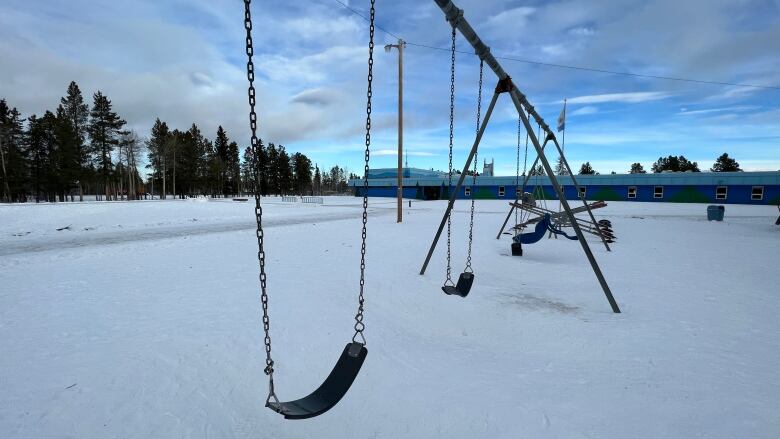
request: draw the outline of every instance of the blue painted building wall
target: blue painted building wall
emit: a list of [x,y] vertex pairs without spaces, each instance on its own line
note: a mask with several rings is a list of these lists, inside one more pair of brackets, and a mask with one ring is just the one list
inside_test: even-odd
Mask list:
[[[591,200],[659,202],[692,202],[726,204],[780,204],[780,171],[767,172],[625,174],[611,175],[576,175],[577,183],[586,190],[585,197]],[[514,199],[517,186],[515,177],[479,177],[473,186],[471,177],[467,177],[458,194],[457,199]],[[446,174],[427,171],[415,175],[414,170],[405,170],[403,197],[415,199],[441,199],[447,195]],[[386,178],[369,178],[369,196],[380,197],[396,197],[395,169],[376,170],[376,174]],[[548,178],[544,176],[533,176],[524,190],[537,194],[537,198],[555,199],[555,193]],[[558,176],[559,181],[564,187],[564,193],[567,199],[578,199],[577,192],[569,176]],[[349,184],[355,187],[355,195],[361,195],[362,180],[351,180]],[[629,199],[629,190],[636,187],[636,196]],[[718,188],[725,193],[725,198],[717,198]],[[656,188],[663,192],[656,197]],[[466,195],[466,187],[471,191],[470,195]],[[454,176],[453,189],[457,180]]]

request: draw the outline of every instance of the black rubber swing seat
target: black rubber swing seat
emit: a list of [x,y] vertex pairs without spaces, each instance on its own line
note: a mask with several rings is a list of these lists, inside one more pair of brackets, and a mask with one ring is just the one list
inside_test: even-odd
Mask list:
[[442,287],[443,292],[448,295],[456,295],[462,297],[466,297],[469,293],[474,280],[474,274],[469,272],[465,272],[460,275],[457,283],[455,286],[451,285],[446,285]]
[[333,369],[323,383],[313,392],[307,396],[297,400],[286,402],[267,401],[266,406],[283,415],[287,419],[305,419],[321,415],[335,406],[345,395],[356,378],[367,355],[367,348],[361,343],[353,342],[347,344]]

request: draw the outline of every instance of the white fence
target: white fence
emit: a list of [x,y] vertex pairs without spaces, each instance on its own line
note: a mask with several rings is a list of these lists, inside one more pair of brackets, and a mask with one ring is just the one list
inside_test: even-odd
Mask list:
[[298,201],[296,196],[282,196],[281,198],[282,202],[296,202]]
[[324,200],[323,197],[315,196],[302,196],[301,198],[301,202],[304,203],[319,204],[323,204]]

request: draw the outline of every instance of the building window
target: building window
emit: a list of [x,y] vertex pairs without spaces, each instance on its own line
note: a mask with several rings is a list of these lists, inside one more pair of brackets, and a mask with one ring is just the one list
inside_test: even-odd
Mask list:
[[498,195],[499,197],[503,197],[505,194],[505,187],[503,186],[499,186],[498,191]]
[[764,187],[762,186],[754,186],[752,187],[751,196],[751,200],[761,200],[763,199],[764,191]]
[[628,192],[627,197],[630,199],[635,199],[637,195],[637,187],[635,186],[629,186],[628,188]]
[[579,186],[579,196],[582,200],[583,199],[586,197],[586,187],[584,186]]
[[727,198],[728,187],[726,186],[717,186],[716,189],[715,198],[718,200],[726,200]]
[[654,189],[654,198],[659,199],[663,198],[664,194],[664,187],[662,186],[655,186]]
[[523,195],[523,191],[521,186],[516,186],[516,196],[521,197]]
[[471,188],[469,187],[464,187],[464,195],[467,197],[471,196]]

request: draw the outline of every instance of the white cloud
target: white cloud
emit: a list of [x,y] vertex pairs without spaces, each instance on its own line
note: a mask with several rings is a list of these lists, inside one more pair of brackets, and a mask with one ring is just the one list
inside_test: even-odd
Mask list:
[[580,96],[568,99],[567,102],[571,104],[588,104],[614,102],[625,103],[639,103],[666,99],[672,96],[672,93],[662,92],[625,92],[623,93],[612,93],[592,95]]
[[588,115],[598,113],[598,107],[594,106],[583,106],[569,113],[569,115],[573,116]]

